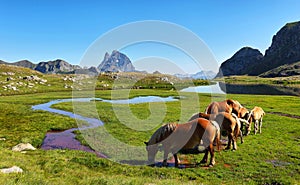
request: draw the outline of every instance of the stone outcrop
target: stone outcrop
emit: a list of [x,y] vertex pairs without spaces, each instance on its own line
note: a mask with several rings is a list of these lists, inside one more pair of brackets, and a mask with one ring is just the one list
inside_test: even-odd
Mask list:
[[42,62],[38,63],[34,70],[36,70],[43,73],[54,73],[52,74],[59,73],[71,73],[75,71],[77,69],[81,69],[81,67],[76,65],[72,65],[67,62],[63,60],[58,59],[54,61]]
[[216,76],[218,77],[236,75],[243,75],[248,74],[249,71],[249,67],[260,63],[263,56],[261,52],[259,50],[248,47],[244,47],[234,54],[232,57],[221,64],[218,74]]
[[265,55],[262,61],[262,65],[254,65],[250,71],[249,70],[249,75],[258,75],[270,70],[274,69],[280,66],[287,64],[291,64],[300,61],[300,20],[299,22],[289,23],[279,30],[279,32],[274,36],[273,37],[271,46],[266,50]]
[[[296,22],[287,24],[278,31],[273,37],[271,46],[267,49],[264,56],[256,49],[254,49],[247,47],[243,48],[233,55],[232,57],[221,64],[217,77],[225,76],[236,75],[249,75],[258,76],[258,75],[271,77],[290,75],[298,75],[298,72],[294,73],[292,71],[286,72],[280,68],[280,66],[289,65],[300,61],[300,21]],[[273,71],[268,73],[271,69]],[[277,74],[276,72],[281,72]]]
[[36,150],[35,146],[34,148],[30,143],[21,143],[17,145],[12,148],[12,151],[21,152],[21,151],[32,150]]
[[20,167],[16,166],[12,166],[14,167],[0,169],[0,172],[5,174],[14,173],[23,173],[23,171]]
[[121,53],[118,51],[114,50],[110,56],[109,53],[106,53],[103,60],[99,66],[97,67],[100,72],[131,72],[135,71],[135,69],[130,60],[125,54]]

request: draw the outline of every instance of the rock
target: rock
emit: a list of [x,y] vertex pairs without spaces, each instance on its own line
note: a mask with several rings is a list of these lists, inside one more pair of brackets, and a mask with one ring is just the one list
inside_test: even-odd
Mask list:
[[255,65],[259,63],[263,57],[262,53],[259,50],[248,47],[244,47],[234,54],[232,57],[221,64],[219,71],[216,77],[228,76],[233,75],[243,75],[248,74],[249,70],[249,66],[251,66]]
[[48,73],[52,74],[59,73],[75,73],[73,72],[77,69],[81,69],[81,67],[77,65],[72,65],[67,62],[63,60],[58,59],[54,61],[42,62],[38,63],[34,70],[36,70],[43,73]]
[[6,168],[0,169],[0,172],[3,173],[7,174],[10,173],[23,173],[23,171],[20,167],[16,166],[14,166],[10,168]]
[[0,138],[0,141],[6,141],[6,138]]
[[261,61],[263,65],[254,65],[251,70],[250,68],[249,74],[252,75],[258,75],[270,70],[286,64],[292,64],[296,62],[300,61],[300,21],[296,22],[290,23],[287,24],[278,31],[273,37],[271,46],[267,49],[264,57]]
[[135,69],[130,60],[125,54],[121,53],[118,51],[114,50],[110,56],[107,52],[105,55],[103,60],[99,66],[96,68],[98,68],[100,72],[130,72],[135,71]]
[[35,148],[29,143],[21,143],[17,145],[12,148],[12,151],[18,151],[19,152],[27,150],[36,150],[36,148]]
[[[288,66],[287,69],[281,69],[286,67],[282,67],[280,66],[293,64],[300,61],[300,21],[296,22],[288,23],[277,32],[273,37],[271,46],[267,49],[264,56],[257,50],[247,47],[241,49],[232,56],[232,57],[221,64],[217,77],[221,77],[223,72],[223,76],[238,75],[251,75],[256,76],[260,75],[264,77],[268,77],[287,76],[296,75],[300,74],[289,69],[295,66]],[[272,71],[267,73],[265,72],[272,70]]]

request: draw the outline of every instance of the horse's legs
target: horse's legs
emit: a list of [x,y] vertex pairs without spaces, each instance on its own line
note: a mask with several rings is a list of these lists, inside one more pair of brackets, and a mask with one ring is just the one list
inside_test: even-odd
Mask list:
[[237,143],[236,145],[237,138],[233,137],[232,141],[233,149],[233,150],[237,150]]
[[208,151],[209,153],[208,148],[205,149],[205,154],[203,158],[200,162],[202,164],[203,164],[207,163],[208,155]]
[[164,152],[163,162],[163,166],[167,166],[167,161],[169,152],[170,151],[165,149]]
[[248,123],[250,124],[246,126],[246,136],[250,134],[251,128],[251,122]]
[[214,151],[213,144],[211,143],[208,148],[208,149],[210,153],[211,158],[210,161],[209,166],[213,166],[215,163]]
[[260,121],[256,120],[255,121],[254,128],[254,132],[255,136],[258,130],[258,125],[259,123],[258,122]]
[[231,148],[231,144],[233,140],[233,134],[232,133],[228,133],[228,140],[227,147],[225,149],[227,150]]
[[178,159],[177,153],[173,154],[175,162],[175,167],[178,167],[179,160]]
[[261,128],[262,126],[262,116],[259,121],[259,129],[260,135],[262,132]]
[[243,134],[241,129],[240,131],[241,143],[241,145],[244,141],[243,138]]

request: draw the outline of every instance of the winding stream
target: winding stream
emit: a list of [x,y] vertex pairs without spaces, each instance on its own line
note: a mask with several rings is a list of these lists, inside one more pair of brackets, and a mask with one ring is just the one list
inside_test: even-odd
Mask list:
[[62,149],[81,150],[94,153],[100,157],[107,158],[107,156],[95,151],[89,147],[82,145],[79,141],[75,139],[75,135],[73,132],[77,130],[82,130],[94,128],[101,126],[104,124],[101,120],[93,118],[86,117],[66,111],[57,109],[51,108],[52,105],[61,103],[66,102],[75,102],[73,101],[80,102],[99,101],[108,102],[114,104],[133,104],[142,103],[157,102],[161,102],[178,101],[173,97],[143,96],[139,96],[141,97],[136,97],[131,99],[111,100],[107,100],[99,98],[84,98],[62,99],[54,100],[47,103],[32,106],[32,110],[41,110],[59,114],[64,115],[69,117],[87,122],[88,124],[84,126],[76,128],[72,128],[64,131],[51,131],[47,132],[43,142],[41,148],[45,150],[58,149]]

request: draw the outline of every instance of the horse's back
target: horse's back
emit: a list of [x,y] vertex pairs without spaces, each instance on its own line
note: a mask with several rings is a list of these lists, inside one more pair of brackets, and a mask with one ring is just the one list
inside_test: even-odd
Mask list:
[[259,119],[265,115],[265,113],[261,107],[256,106],[252,109],[251,113],[252,112],[254,120],[258,120]]

